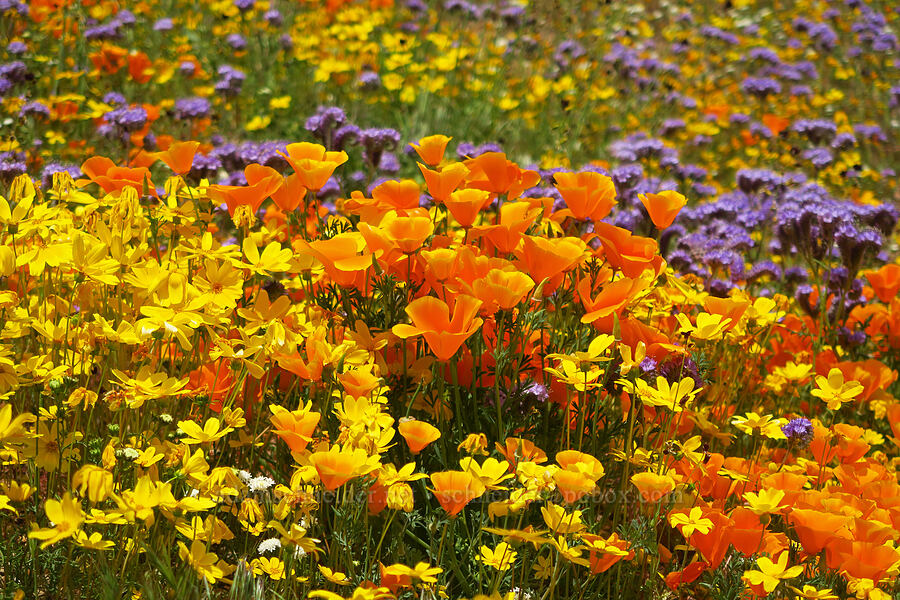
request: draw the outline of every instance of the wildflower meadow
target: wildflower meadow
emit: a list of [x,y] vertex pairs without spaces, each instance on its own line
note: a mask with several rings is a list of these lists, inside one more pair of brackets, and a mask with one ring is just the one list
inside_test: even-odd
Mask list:
[[587,600],[900,599],[900,180],[900,5],[882,0],[0,0],[0,599],[202,600]]

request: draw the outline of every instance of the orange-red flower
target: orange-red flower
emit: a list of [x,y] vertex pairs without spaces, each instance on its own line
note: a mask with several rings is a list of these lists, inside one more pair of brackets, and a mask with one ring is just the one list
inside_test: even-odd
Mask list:
[[611,178],[600,173],[592,172],[583,172],[579,173],[556,173],[553,177],[556,182],[556,187],[571,212],[573,217],[580,220],[587,219],[598,221],[606,217],[616,203],[616,190]]
[[[523,236],[521,245],[515,252],[516,257],[524,264],[526,270],[537,283],[546,279],[551,281],[559,275],[577,266],[585,255],[586,246],[579,238],[549,238],[534,236]],[[556,286],[552,283],[543,290],[547,294],[551,293]]]
[[505,154],[497,152],[487,152],[465,162],[466,166],[470,169],[472,178],[468,186],[485,190],[495,195],[507,194],[509,199],[517,198],[524,190],[534,186],[540,181],[540,176],[536,171],[522,170],[513,162],[508,160]]
[[405,440],[410,449],[413,454],[417,454],[433,442],[441,437],[440,430],[425,421],[410,419],[400,423],[398,427],[398,431]]
[[157,192],[150,178],[149,170],[145,167],[118,167],[111,159],[101,156],[96,156],[86,160],[81,166],[81,171],[92,181],[96,183],[107,193],[112,193],[127,188],[134,188],[140,196],[145,192],[153,197],[157,197]]
[[179,175],[184,175],[191,170],[195,155],[200,144],[195,141],[186,141],[182,142],[174,142],[165,150],[160,152],[152,153],[152,157],[163,162],[175,173]]
[[472,226],[481,211],[489,205],[491,201],[491,197],[489,193],[485,191],[476,189],[465,189],[452,192],[449,198],[443,202],[455,220],[464,228],[468,228]]
[[456,189],[461,185],[469,172],[468,168],[462,163],[452,163],[443,167],[440,171],[431,170],[421,163],[417,163],[424,178],[430,195],[439,202],[445,202]]
[[310,441],[321,417],[320,413],[309,410],[309,406],[299,410],[291,411],[276,405],[271,405],[269,410],[273,413],[269,419],[273,426],[273,432],[287,443],[292,452],[302,452]]
[[639,198],[646,209],[654,225],[659,229],[664,229],[669,227],[673,222],[677,215],[687,202],[686,198],[678,192],[670,190],[666,190],[655,194],[651,193],[643,194],[638,194]]
[[493,314],[499,309],[508,310],[519,304],[528,293],[534,288],[535,283],[530,276],[518,271],[510,271],[499,269],[492,269],[485,277],[474,280],[468,292],[483,302],[481,309],[482,314]]
[[481,304],[481,300],[465,295],[458,295],[454,303],[452,317],[448,305],[440,299],[428,296],[416,299],[407,306],[406,311],[414,325],[401,324],[395,325],[391,331],[402,339],[422,335],[437,358],[442,361],[447,361],[455,354],[466,340],[478,330],[482,323],[482,319],[475,316]]
[[875,271],[869,271],[865,273],[871,287],[880,301],[884,303],[889,303],[897,295],[900,290],[900,265],[896,264],[887,264]]
[[620,269],[627,277],[637,277],[646,269],[651,269],[657,274],[661,272],[664,262],[661,256],[657,253],[658,247],[655,240],[639,236],[634,236],[628,230],[614,226],[604,222],[594,224],[594,229],[603,246],[607,261],[613,266]]
[[342,448],[336,444],[327,451],[321,451],[313,453],[309,457],[310,462],[317,472],[322,483],[327,490],[334,490],[353,478],[367,474],[379,467],[378,456],[370,456],[362,449],[358,448],[352,449],[348,447]]
[[410,144],[425,164],[431,166],[437,166],[442,161],[447,145],[452,138],[444,135],[438,134],[424,137],[417,143]]
[[320,145],[306,142],[288,144],[286,148],[287,154],[281,153],[286,159],[298,175],[300,182],[305,188],[316,191],[320,190],[331,176],[337,167],[345,163],[349,159],[345,151],[336,152],[326,151],[325,147]]
[[264,200],[272,195],[282,184],[282,176],[272,168],[256,164],[250,164],[243,171],[248,182],[248,186],[210,185],[207,189],[207,193],[210,197],[226,204],[229,214],[234,216],[236,208],[243,205],[249,206],[254,213],[258,211]]
[[432,474],[430,477],[433,487],[432,491],[443,508],[452,516],[457,515],[470,501],[483,495],[485,487],[478,477],[467,471],[445,471]]

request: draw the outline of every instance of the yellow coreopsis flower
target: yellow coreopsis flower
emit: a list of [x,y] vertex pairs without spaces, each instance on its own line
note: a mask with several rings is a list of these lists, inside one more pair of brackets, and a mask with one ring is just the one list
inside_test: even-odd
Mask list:
[[811,391],[811,395],[819,398],[826,402],[829,409],[838,411],[843,403],[852,401],[854,398],[862,393],[864,389],[863,385],[857,381],[853,381],[845,382],[843,374],[841,370],[837,368],[832,368],[829,372],[827,378],[822,376],[817,376],[815,380],[818,388]]
[[186,435],[182,442],[190,445],[207,443],[217,441],[232,431],[234,429],[227,426],[220,430],[220,420],[214,417],[207,420],[202,429],[197,422],[187,420],[178,422],[178,426]]
[[754,412],[749,412],[742,416],[734,416],[731,423],[742,432],[751,435],[758,432],[772,439],[785,439],[785,435],[782,430],[782,426],[786,424],[786,420],[773,418],[771,415],[760,415]]
[[820,590],[810,585],[803,585],[802,590],[791,586],[787,586],[798,596],[796,597],[806,600],[838,600],[838,596],[833,594],[831,588],[824,589]]
[[485,545],[481,545],[479,560],[488,566],[492,567],[500,571],[505,571],[511,568],[517,557],[517,553],[505,542],[500,542],[493,550],[489,547]]
[[181,559],[188,563],[195,572],[199,579],[206,579],[207,582],[214,583],[225,575],[223,569],[217,565],[218,557],[215,553],[210,552],[206,552],[206,543],[195,539],[191,545],[190,549],[181,541],[177,542]]
[[698,315],[696,319],[696,325],[692,324],[687,316],[683,312],[676,315],[680,325],[680,332],[689,334],[693,339],[706,341],[720,338],[731,322],[731,318],[726,318],[721,315],[711,314],[703,312]]
[[78,532],[83,521],[83,515],[80,504],[72,498],[67,491],[60,501],[52,500],[47,500],[45,504],[45,510],[47,517],[55,526],[44,529],[37,529],[29,533],[29,537],[42,540],[41,550],[61,540],[74,535]]
[[775,590],[781,580],[788,579],[798,576],[803,572],[803,566],[796,566],[787,568],[788,558],[788,552],[784,551],[779,556],[776,562],[765,556],[759,558],[757,561],[758,570],[749,570],[744,572],[743,579],[751,585],[761,585],[767,594]]
[[345,573],[333,570],[326,566],[319,564],[318,568],[321,574],[330,582],[336,585],[350,585],[351,582]]
[[115,547],[115,543],[109,540],[103,539],[101,534],[98,531],[93,533],[89,536],[82,531],[78,531],[74,536],[76,543],[83,548],[94,550],[108,550]]
[[679,512],[674,512],[669,515],[669,522],[672,527],[677,527],[685,538],[689,539],[694,532],[698,532],[702,535],[709,533],[714,525],[710,519],[703,517],[703,510],[699,507],[693,507],[689,513]]
[[750,510],[758,515],[762,515],[772,513],[778,513],[787,506],[780,504],[781,500],[786,496],[784,491],[772,488],[773,489],[761,489],[758,493],[748,492],[744,494],[744,498],[747,502]]
[[268,558],[264,557],[260,557],[251,561],[250,565],[254,573],[258,575],[265,574],[272,580],[279,580],[285,578],[285,564],[277,557]]

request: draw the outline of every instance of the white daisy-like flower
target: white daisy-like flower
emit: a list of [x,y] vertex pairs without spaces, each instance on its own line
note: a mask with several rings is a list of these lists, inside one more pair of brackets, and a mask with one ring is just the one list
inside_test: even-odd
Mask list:
[[294,555],[294,559],[299,559],[303,557],[307,554],[305,550],[300,546],[298,545],[299,546],[295,546]]
[[133,448],[124,448],[122,453],[124,457],[129,460],[136,460],[140,456],[140,452]]
[[274,552],[281,548],[282,544],[278,538],[271,538],[261,542],[258,547],[259,554],[264,554],[268,552]]
[[237,473],[238,477],[246,484],[252,477],[251,473],[245,470],[239,470]]
[[247,482],[247,484],[251,492],[262,491],[266,490],[271,487],[275,485],[275,481],[269,477],[263,476],[259,476],[251,479]]

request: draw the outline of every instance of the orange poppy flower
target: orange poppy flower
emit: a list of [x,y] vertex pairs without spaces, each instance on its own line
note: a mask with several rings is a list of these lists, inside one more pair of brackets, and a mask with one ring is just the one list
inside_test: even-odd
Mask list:
[[325,451],[313,452],[309,457],[309,461],[316,470],[322,483],[326,490],[334,490],[353,478],[367,474],[378,468],[378,456],[369,456],[364,449],[341,448],[338,444]]
[[250,207],[253,213],[257,212],[265,199],[271,196],[282,184],[282,176],[272,168],[256,164],[251,164],[244,168],[245,177],[248,182],[248,186],[210,185],[207,189],[208,196],[226,204],[229,214],[233,217],[238,206],[246,205]]
[[273,413],[270,417],[274,433],[287,443],[292,452],[302,452],[310,441],[321,417],[320,413],[309,410],[309,405],[304,409],[289,411],[277,405],[271,405],[270,409]]
[[[581,262],[585,255],[586,246],[579,238],[549,238],[534,236],[523,236],[520,247],[515,250],[515,255],[524,265],[526,270],[536,282],[550,280],[575,267]],[[557,287],[552,285],[545,287],[544,294],[552,293],[553,289],[546,289]]]
[[502,446],[499,442],[495,442],[496,449],[500,452],[513,468],[521,461],[530,462],[541,464],[547,461],[547,456],[545,452],[539,448],[531,441],[521,438],[516,438],[508,437]]
[[601,331],[611,330],[613,325],[612,315],[621,314],[623,310],[636,294],[646,288],[649,283],[645,280],[625,277],[610,283],[606,283],[596,298],[590,298],[591,283],[589,278],[585,277],[579,283],[577,289],[586,313],[581,319],[581,323],[592,323]]
[[274,203],[283,211],[288,212],[295,210],[304,199],[307,194],[307,190],[302,184],[300,177],[295,173],[282,178],[282,183],[280,187],[270,194]]
[[154,65],[145,52],[133,51],[128,56],[128,69],[131,79],[138,83],[143,84],[151,80],[153,76],[152,66]]
[[817,554],[831,542],[839,537],[850,538],[849,525],[851,518],[847,516],[811,509],[794,508],[786,517],[787,521],[792,525],[805,551],[811,555]]
[[731,298],[720,298],[712,296],[708,296],[704,301],[704,308],[708,313],[718,315],[731,320],[729,324],[725,326],[725,331],[729,331],[736,327],[742,317],[750,305],[750,301]]
[[126,64],[126,58],[129,50],[108,43],[104,43],[100,50],[90,54],[89,58],[96,69],[109,74],[114,74]]
[[476,189],[465,189],[452,192],[449,198],[443,202],[455,220],[464,228],[468,228],[473,225],[480,212],[490,204],[491,200],[491,194],[485,191]]
[[553,474],[553,478],[556,484],[557,488],[566,504],[572,504],[576,502],[581,498],[595,489],[596,485],[595,481],[580,472],[572,471],[565,469],[560,469]]
[[296,172],[303,187],[316,191],[320,190],[331,176],[337,167],[345,163],[349,159],[345,151],[335,152],[326,151],[325,147],[320,145],[306,142],[287,144],[287,153],[281,153]]
[[426,183],[429,194],[438,202],[445,202],[456,189],[462,184],[469,172],[468,168],[462,163],[452,163],[446,166],[439,171],[429,169],[421,163],[417,163]]
[[[346,393],[355,398],[367,397],[380,385],[381,379],[373,374],[371,368],[357,368],[337,375],[337,378]],[[359,320],[356,324],[363,323]]]
[[634,236],[627,230],[602,222],[594,223],[594,230],[602,245],[606,258],[610,265],[619,269],[628,277],[636,278],[646,269],[652,269],[657,275],[663,270],[664,261],[661,256],[657,253],[658,247],[655,240],[639,236]]
[[654,225],[659,229],[664,229],[670,227],[679,212],[687,204],[687,199],[681,194],[675,191],[667,190],[655,194],[651,193],[643,194],[639,194],[638,196],[648,213]]
[[583,172],[579,173],[556,173],[553,177],[556,183],[556,187],[572,214],[574,218],[581,220],[588,219],[598,221],[608,216],[616,201],[616,192],[614,184],[610,177],[596,172]]
[[183,142],[173,142],[166,150],[159,152],[151,153],[152,158],[163,161],[175,174],[184,175],[191,170],[195,155],[200,144],[195,141],[187,141]]
[[481,305],[481,301],[468,295],[458,295],[455,300],[451,318],[449,306],[441,300],[428,296],[416,299],[405,308],[414,325],[400,324],[393,326],[392,333],[403,339],[420,335],[424,337],[430,349],[440,361],[447,361],[453,357],[466,340],[477,331],[483,321],[475,316]]
[[[431,236],[434,231],[434,224],[429,216],[400,216],[394,211],[386,215],[377,229],[388,239],[392,241],[404,254],[412,254],[421,248],[427,238]],[[365,235],[364,226],[370,229],[365,223],[360,226],[360,231]]]
[[631,477],[631,481],[637,488],[644,502],[656,502],[663,498],[673,491],[675,487],[675,482],[673,478],[667,475],[660,475],[649,471],[635,474]]
[[900,553],[895,548],[879,543],[838,539],[826,547],[826,563],[831,569],[844,571],[852,577],[877,581],[884,577],[889,569],[900,560]]
[[896,264],[887,264],[875,271],[868,271],[865,274],[873,290],[880,301],[884,303],[889,303],[897,295],[900,290],[900,265]]
[[499,254],[511,254],[519,244],[523,235],[534,223],[541,211],[540,208],[534,208],[525,202],[507,202],[500,208],[499,223],[494,225],[478,226],[472,228],[476,235],[487,239],[490,244]]
[[690,542],[703,556],[710,564],[712,568],[717,568],[722,562],[729,549],[730,543],[730,532],[734,523],[728,516],[717,510],[702,507],[702,518],[712,521],[712,526],[706,534],[696,530],[690,537]]
[[[96,156],[86,160],[81,166],[81,171],[92,181],[98,184],[106,193],[113,193],[129,187],[135,189],[140,197],[145,191],[153,197],[157,197],[157,192],[150,178],[149,170],[145,167],[130,168],[126,167],[119,167],[109,158],[101,156]],[[76,183],[82,184],[84,180],[80,180]]]
[[483,302],[481,309],[482,314],[493,314],[499,309],[508,310],[519,304],[528,293],[534,288],[535,284],[531,277],[518,271],[507,271],[499,269],[492,269],[485,277],[477,279],[471,284],[471,294]]
[[791,119],[787,117],[770,114],[764,114],[762,118],[763,123],[772,133],[776,137],[792,123]]
[[419,208],[419,202],[421,194],[420,186],[416,181],[409,179],[402,180],[388,180],[375,187],[372,191],[372,195],[378,206],[388,210],[409,210]]
[[469,159],[464,163],[472,173],[472,179],[469,183],[469,187],[485,190],[495,195],[508,194],[510,198],[516,198],[525,188],[521,186],[522,172],[516,164],[508,160],[504,153],[496,152],[486,152],[473,159]]
[[333,282],[343,287],[354,287],[361,275],[373,266],[373,254],[368,250],[365,238],[358,232],[345,232],[328,239],[322,239],[307,243],[300,240],[295,240],[295,252],[301,254],[307,254],[317,259],[324,267],[329,279]]
[[563,469],[570,470],[581,473],[593,481],[603,477],[605,471],[601,462],[593,456],[576,450],[566,450],[556,453],[556,461]]
[[579,536],[587,545],[589,552],[590,569],[593,574],[603,573],[621,560],[632,560],[636,554],[630,549],[631,543],[620,538],[617,533],[612,533],[608,539],[595,534],[583,534]]
[[430,490],[434,493],[438,501],[450,516],[456,516],[472,500],[484,495],[485,487],[478,478],[467,471],[445,471],[431,474],[430,479],[434,488]]
[[411,143],[410,146],[412,146],[423,162],[430,166],[437,166],[442,161],[447,145],[452,138],[444,135],[437,134],[435,135],[427,136],[420,139],[418,143]]
[[700,561],[690,564],[681,570],[669,573],[665,578],[666,585],[673,591],[677,591],[678,585],[692,583],[710,567],[709,563]]
[[440,248],[432,250],[423,250],[419,255],[424,263],[425,275],[427,280],[433,289],[438,289],[444,283],[455,277],[457,269],[457,259],[459,255],[458,251],[454,249],[444,248]]
[[413,419],[402,421],[398,426],[398,431],[405,440],[410,449],[413,454],[417,454],[429,445],[441,437],[441,433],[439,429],[426,422]]
[[758,552],[761,546],[765,528],[761,522],[759,516],[754,513],[749,509],[744,507],[736,507],[730,514],[733,524],[728,533],[728,538],[733,546],[740,552],[748,557]]

